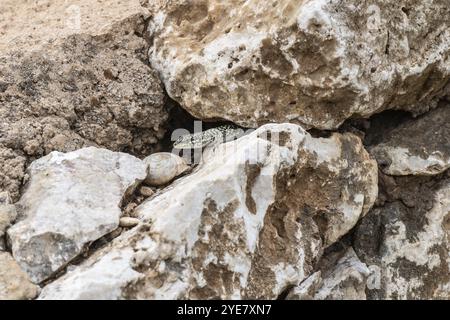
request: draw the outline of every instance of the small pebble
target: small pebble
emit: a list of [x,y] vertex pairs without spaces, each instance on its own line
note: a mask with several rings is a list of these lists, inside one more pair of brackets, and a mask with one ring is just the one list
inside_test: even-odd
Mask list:
[[161,186],[166,184],[173,180],[176,177],[184,173],[190,169],[190,168],[187,164],[185,159],[178,156],[174,154],[166,152],[161,152],[152,154],[144,159],[143,158],[143,162],[147,165],[147,177],[145,183],[152,186]]
[[146,186],[142,186],[139,191],[140,191],[140,194],[146,197],[151,197],[154,193],[154,192],[151,188]]
[[121,219],[120,217],[119,224],[120,226],[126,228],[130,228],[135,226],[139,224],[140,220],[136,218],[128,217],[122,217]]

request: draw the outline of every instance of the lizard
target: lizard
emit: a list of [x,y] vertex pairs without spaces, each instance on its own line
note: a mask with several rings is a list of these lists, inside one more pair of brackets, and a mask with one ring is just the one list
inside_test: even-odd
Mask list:
[[242,136],[244,133],[243,129],[236,126],[230,125],[225,125],[193,134],[189,134],[181,136],[173,143],[173,147],[177,149],[194,149],[208,147],[233,140]]

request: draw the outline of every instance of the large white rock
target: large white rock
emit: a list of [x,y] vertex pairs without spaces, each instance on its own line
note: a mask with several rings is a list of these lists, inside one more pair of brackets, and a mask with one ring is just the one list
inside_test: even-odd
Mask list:
[[86,298],[113,299],[245,298],[275,298],[289,286],[297,284],[310,274],[323,249],[351,229],[371,207],[377,195],[377,171],[375,161],[370,159],[358,138],[352,135],[335,134],[328,138],[313,138],[299,126],[290,124],[264,126],[236,141],[220,145],[208,151],[202,163],[194,173],[178,180],[158,196],[146,201],[135,210],[142,221],[140,225],[116,238],[110,246],[99,251],[73,270],[45,287],[39,299],[81,299]]
[[35,283],[41,282],[65,265],[93,241],[112,231],[118,227],[121,211],[120,207],[123,197],[134,189],[136,184],[146,178],[146,168],[142,161],[130,155],[92,147],[67,153],[53,152],[46,156],[33,162],[28,169],[30,179],[20,200],[17,205],[21,212],[21,221],[11,227],[8,231],[14,257]]
[[425,112],[437,102],[434,98],[448,94],[450,71],[450,12],[448,0],[316,0],[302,1],[280,0],[196,0],[147,1],[154,14],[149,26],[152,43],[150,54],[151,65],[160,72],[169,95],[196,117],[204,119],[224,118],[248,127],[255,127],[268,122],[294,122],[322,129],[335,129],[348,117],[365,117],[387,109],[405,109],[417,113]]

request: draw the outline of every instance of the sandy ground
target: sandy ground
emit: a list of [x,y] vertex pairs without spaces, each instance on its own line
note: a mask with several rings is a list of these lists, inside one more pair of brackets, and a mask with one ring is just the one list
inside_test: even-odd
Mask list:
[[119,21],[133,13],[141,13],[144,9],[140,5],[138,0],[0,0],[0,51],[11,48],[17,48],[23,46],[31,46],[74,34],[87,32],[90,34],[101,33],[106,26],[111,26],[115,20]]

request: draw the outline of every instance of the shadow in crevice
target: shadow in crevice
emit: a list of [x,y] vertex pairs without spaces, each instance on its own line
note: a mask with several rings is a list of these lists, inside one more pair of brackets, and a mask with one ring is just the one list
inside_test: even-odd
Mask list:
[[185,110],[175,101],[167,97],[166,107],[169,112],[169,116],[167,124],[167,129],[165,134],[163,138],[160,142],[161,146],[161,151],[166,152],[170,152],[173,144],[172,137],[172,132],[178,128],[182,128],[192,132],[194,127],[194,121],[199,120],[195,118]]
[[327,130],[323,130],[312,128],[306,131],[314,138],[328,138],[332,135],[333,131]]
[[367,147],[377,144],[393,130],[406,121],[410,121],[414,117],[410,113],[405,111],[387,110],[367,118],[355,118],[347,119],[336,131],[340,133],[351,133],[361,138],[363,144]]
[[369,146],[377,144],[384,138],[389,135],[392,130],[396,128],[401,124],[407,121],[410,121],[413,117],[410,112],[402,111],[389,110],[373,115],[369,120],[369,125],[365,132],[364,145]]
[[226,121],[222,119],[213,119],[203,120],[196,118],[184,109],[175,101],[169,98],[168,98],[166,103],[166,107],[169,112],[169,117],[168,121],[166,134],[160,142],[161,146],[161,151],[166,152],[171,152],[174,140],[172,134],[175,130],[180,129],[184,129],[191,133],[194,133],[194,128],[195,122],[201,122],[201,127],[202,131],[228,124],[232,124],[232,122]]

